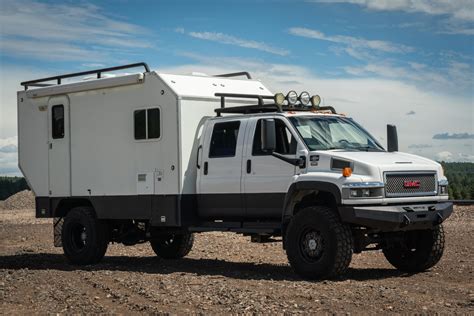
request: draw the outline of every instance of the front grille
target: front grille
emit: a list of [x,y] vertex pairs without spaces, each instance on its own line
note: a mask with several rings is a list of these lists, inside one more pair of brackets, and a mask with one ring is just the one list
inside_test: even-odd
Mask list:
[[[432,195],[436,195],[436,180],[435,173],[385,173],[385,193],[386,197],[406,197],[413,196]],[[406,183],[419,182],[419,187],[406,187]]]

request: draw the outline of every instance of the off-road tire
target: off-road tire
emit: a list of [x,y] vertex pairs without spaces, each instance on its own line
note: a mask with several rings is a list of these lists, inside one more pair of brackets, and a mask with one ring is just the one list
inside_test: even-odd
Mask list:
[[[353,236],[349,226],[342,223],[337,215],[331,208],[324,206],[316,206],[302,209],[292,218],[288,226],[285,239],[287,256],[290,264],[296,273],[302,277],[308,279],[316,279],[333,278],[338,277],[346,273],[352,258],[353,248]],[[315,259],[310,258],[305,254],[303,238],[311,231],[318,231],[321,238],[320,257]]]
[[408,272],[421,272],[429,269],[438,263],[442,256],[444,251],[445,239],[443,225],[439,225],[431,229],[424,230],[408,231],[404,233],[404,242],[394,245],[384,247],[383,252],[387,260],[396,268],[401,271]]
[[[107,250],[108,244],[108,228],[106,222],[97,219],[92,208],[88,207],[78,207],[72,209],[65,218],[62,228],[62,244],[65,256],[71,264],[81,265],[94,264],[99,262],[104,256]],[[85,237],[82,236],[81,230],[85,231]]]
[[191,250],[193,246],[194,240],[194,235],[191,233],[184,233],[180,234],[174,234],[154,237],[150,242],[152,248],[156,255],[162,258],[167,259],[178,259],[183,257],[187,255]]

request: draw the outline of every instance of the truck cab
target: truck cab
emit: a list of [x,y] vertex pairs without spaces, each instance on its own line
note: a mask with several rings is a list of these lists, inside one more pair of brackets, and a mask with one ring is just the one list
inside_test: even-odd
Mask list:
[[[273,222],[281,223],[281,234],[291,262],[300,274],[310,277],[317,274],[311,267],[313,260],[324,253],[323,242],[335,242],[334,247],[344,249],[329,236],[314,228],[325,222],[325,227],[332,226],[327,220],[334,216],[334,221],[341,223],[340,233],[344,231],[343,227],[350,228],[346,235],[351,237],[338,242],[349,245],[350,252],[360,252],[367,249],[370,244],[376,243],[375,249],[383,249],[393,265],[410,270],[420,269],[415,265],[408,268],[397,261],[402,255],[400,239],[407,239],[411,243],[435,237],[432,246],[440,242],[442,233],[440,225],[452,213],[452,204],[447,202],[447,181],[440,164],[425,158],[396,151],[398,146],[394,126],[387,126],[391,151],[387,151],[377,140],[351,118],[336,113],[334,109],[322,110],[301,106],[266,112],[254,107],[240,109],[243,114],[239,115],[236,109],[229,108],[230,115],[222,117],[226,110],[217,110],[218,116],[206,121],[200,143],[197,161],[198,173],[197,182],[199,201],[199,217],[216,221]],[[307,230],[302,229],[313,217],[316,224]],[[428,237],[419,237],[421,231],[429,232]],[[341,253],[341,261],[351,255]],[[407,249],[415,245],[403,245]],[[300,218],[300,223],[291,225]],[[395,259],[390,257],[395,250]],[[341,272],[326,272],[321,275]]]

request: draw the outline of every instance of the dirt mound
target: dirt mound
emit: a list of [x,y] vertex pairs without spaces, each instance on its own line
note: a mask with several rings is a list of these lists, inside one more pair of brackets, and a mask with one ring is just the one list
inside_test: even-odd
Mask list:
[[11,196],[4,201],[1,201],[0,205],[0,209],[14,210],[21,209],[34,209],[35,207],[35,198],[33,193],[29,190],[26,190],[19,192]]

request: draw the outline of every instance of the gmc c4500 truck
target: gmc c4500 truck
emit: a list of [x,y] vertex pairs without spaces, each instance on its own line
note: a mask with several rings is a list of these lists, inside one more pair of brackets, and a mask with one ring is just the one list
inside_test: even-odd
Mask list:
[[[66,257],[73,264],[83,265],[97,263],[104,257],[109,243],[114,242],[129,245],[148,242],[160,258],[181,258],[189,253],[193,245],[193,234],[208,231],[224,231],[245,234],[255,243],[281,240],[290,264],[298,275],[308,279],[336,277],[346,273],[353,254],[368,250],[381,250],[389,262],[399,270],[414,272],[429,269],[441,259],[444,247],[443,221],[452,213],[452,204],[447,202],[447,180],[439,163],[421,157],[399,152],[396,130],[391,124],[387,126],[387,149],[352,119],[336,112],[332,106],[320,106],[320,96],[294,92],[273,94],[259,81],[246,72],[210,76],[202,74],[176,75],[153,72],[144,62],[23,82],[24,91],[18,91],[19,165],[36,197],[36,217],[53,218],[55,246],[62,246]],[[113,75],[109,72],[144,66],[145,72]],[[85,76],[83,80],[70,80]]]

